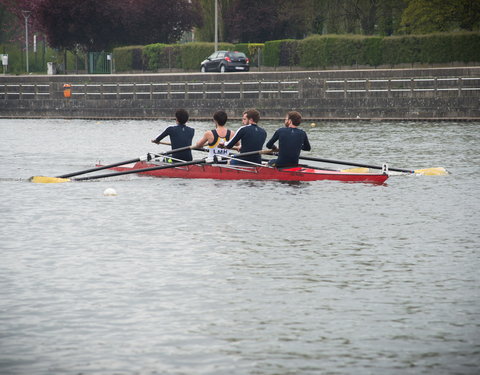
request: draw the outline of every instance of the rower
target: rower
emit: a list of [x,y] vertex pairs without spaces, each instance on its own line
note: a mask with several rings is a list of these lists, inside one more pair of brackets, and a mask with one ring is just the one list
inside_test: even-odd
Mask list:
[[217,159],[221,160],[223,156],[228,155],[229,150],[223,147],[226,142],[227,142],[234,136],[235,132],[227,128],[225,125],[228,119],[227,113],[223,111],[219,110],[214,113],[213,118],[215,125],[215,129],[206,131],[201,139],[197,142],[193,148],[202,148],[206,144],[207,144],[209,151],[208,159],[214,159],[215,156]]
[[[158,136],[151,141],[154,143],[159,144],[162,139],[168,136],[170,137],[172,151],[174,149],[184,148],[191,145],[195,130],[185,124],[189,118],[188,112],[184,109],[178,109],[175,114],[176,124],[168,127]],[[193,159],[191,149],[188,149],[171,154],[171,157],[183,161],[192,161]]]
[[[311,149],[307,134],[302,130],[298,128],[301,122],[301,114],[296,111],[291,111],[287,113],[284,121],[285,127],[278,129],[267,143],[266,147],[275,151],[279,151],[277,159],[273,159],[269,161],[269,165],[279,168],[297,166],[299,163],[299,158],[301,150],[310,151]],[[278,140],[279,142],[279,149],[273,144]]]
[[[240,140],[241,142],[240,153],[245,153],[262,150],[267,135],[265,130],[257,125],[260,118],[260,115],[258,111],[254,109],[250,109],[243,114],[246,124],[239,128],[234,137],[224,145],[228,149],[232,149]],[[261,154],[255,154],[231,159],[230,165],[250,165],[252,164],[242,162],[241,160],[247,161],[251,163],[261,164]]]

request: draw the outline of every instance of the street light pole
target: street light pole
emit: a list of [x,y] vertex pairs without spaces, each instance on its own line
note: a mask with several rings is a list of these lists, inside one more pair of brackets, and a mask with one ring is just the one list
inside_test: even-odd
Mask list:
[[26,58],[26,70],[28,74],[29,72],[29,67],[28,44],[28,18],[30,17],[31,13],[31,11],[22,11],[22,13],[25,19],[25,38]]
[[214,31],[214,43],[215,51],[219,50],[218,49],[218,1],[216,0],[214,0],[215,4],[215,23],[214,21],[215,26]]

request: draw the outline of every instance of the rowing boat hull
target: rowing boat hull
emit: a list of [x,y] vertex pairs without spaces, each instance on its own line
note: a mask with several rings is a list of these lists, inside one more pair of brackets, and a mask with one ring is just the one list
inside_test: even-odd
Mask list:
[[[379,184],[383,184],[387,179],[389,175],[378,173],[347,173],[339,171],[334,171],[299,167],[284,169],[277,169],[269,167],[246,167],[222,165],[198,164],[186,166],[142,172],[138,175],[143,175],[168,178],[207,179],[232,180],[267,180],[290,181],[307,181],[330,180],[346,182],[362,182]],[[111,168],[117,171],[128,171],[158,166],[158,164],[143,162],[138,162],[132,167],[121,167]]]

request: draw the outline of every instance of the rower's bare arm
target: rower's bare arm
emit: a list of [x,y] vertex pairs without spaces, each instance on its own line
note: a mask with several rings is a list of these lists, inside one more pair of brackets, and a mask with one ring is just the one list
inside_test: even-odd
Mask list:
[[209,139],[210,137],[208,136],[212,133],[210,131],[206,131],[203,136],[194,146],[194,148],[202,148],[206,143],[210,141]]

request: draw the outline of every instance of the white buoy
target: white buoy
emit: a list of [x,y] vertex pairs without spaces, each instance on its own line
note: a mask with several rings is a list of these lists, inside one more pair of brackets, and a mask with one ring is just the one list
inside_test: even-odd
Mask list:
[[116,189],[110,188],[108,188],[103,192],[104,196],[116,196],[117,194],[118,193],[114,190]]

